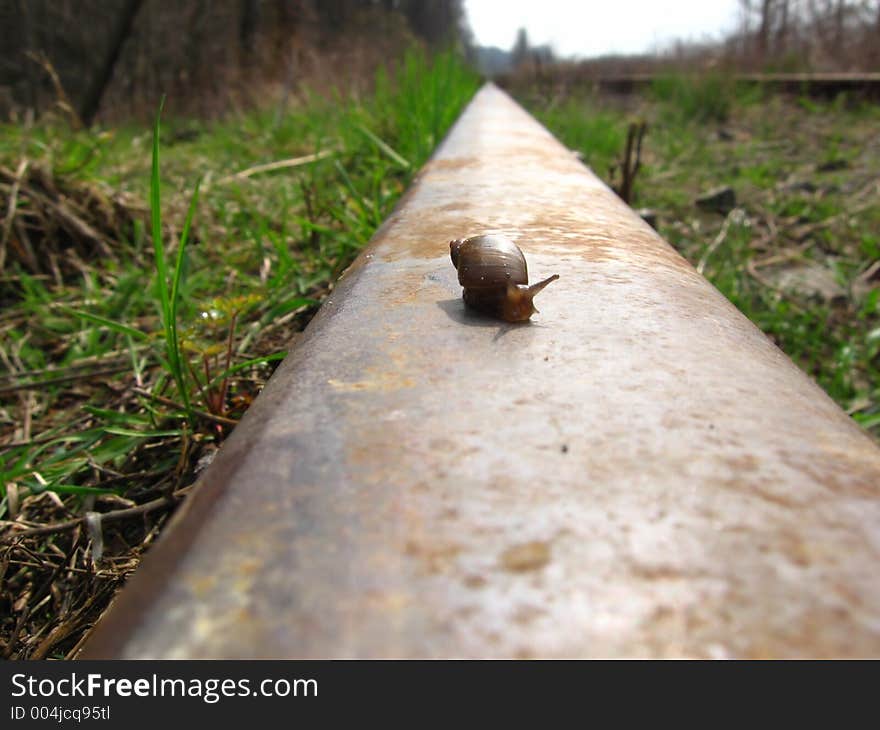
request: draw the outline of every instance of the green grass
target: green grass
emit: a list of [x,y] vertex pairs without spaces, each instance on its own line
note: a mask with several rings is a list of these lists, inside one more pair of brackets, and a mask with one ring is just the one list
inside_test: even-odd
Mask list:
[[[0,217],[16,203],[16,218],[0,219],[1,250],[8,254],[0,275],[0,518],[17,524],[0,532],[0,559],[4,566],[0,606],[0,650],[13,658],[65,657],[73,652],[77,641],[105,607],[165,519],[259,391],[288,346],[380,224],[480,83],[454,54],[427,57],[415,51],[377,74],[373,94],[356,96],[340,90],[329,94],[302,89],[284,114],[273,106],[208,123],[156,115],[154,126],[74,133],[61,120],[45,119],[35,126],[0,126]],[[136,504],[143,514],[104,523],[100,537],[81,519],[87,511],[118,514]],[[26,525],[62,525],[48,534],[20,529]],[[62,206],[90,231],[64,218]]]
[[603,109],[591,99],[569,97],[559,103],[546,105],[539,100],[534,100],[529,106],[533,115],[569,147],[581,153],[585,163],[601,176],[606,176],[611,166],[617,162],[626,140],[627,130],[626,119],[616,112]]
[[658,77],[652,84],[650,94],[659,105],[661,116],[664,120],[677,124],[723,122],[728,119],[734,106],[745,101],[753,101],[757,94],[756,87],[750,87],[734,80],[732,76],[719,72],[709,72],[694,75],[668,74]]
[[[807,372],[866,429],[880,438],[880,272],[871,276],[870,266],[880,258],[880,203],[875,185],[880,153],[876,130],[880,120],[878,107],[845,100],[827,101],[766,96],[717,75],[689,78],[680,76],[661,79],[640,99],[618,100],[586,96],[548,103],[526,91],[520,95],[530,110],[569,147],[579,150],[589,166],[607,180],[608,167],[622,155],[627,125],[638,118],[649,123],[633,207],[653,208],[659,213],[660,233],[696,266],[701,262],[709,280]],[[699,211],[692,202],[702,192],[719,185],[732,185],[742,212],[730,220],[720,245],[709,250],[724,225],[724,217]],[[800,265],[813,267],[839,287],[839,295],[830,299],[817,291],[791,289],[779,276]],[[840,164],[823,171],[822,164],[834,161]]]
[[168,286],[169,274],[162,233],[161,188],[159,156],[160,121],[163,99],[156,117],[153,133],[152,160],[150,187],[151,228],[154,249],[157,289],[157,298],[161,307],[165,346],[165,365],[177,385],[177,390],[190,424],[195,426],[195,418],[190,405],[189,389],[182,360],[178,332],[178,309],[180,298],[180,285],[189,234],[198,199],[200,180],[196,183],[178,243],[174,269],[170,272],[171,284],[170,292]]
[[[52,179],[94,190],[105,205],[121,190],[142,210],[112,243],[112,256],[79,256],[79,270],[59,278],[9,262],[0,287],[3,304],[0,372],[0,424],[7,443],[0,448],[0,491],[12,483],[20,498],[47,490],[78,495],[104,489],[141,499],[191,482],[193,465],[228,432],[284,351],[287,341],[310,318],[338,276],[373,234],[478,86],[478,79],[451,53],[432,58],[415,51],[391,68],[378,72],[373,95],[356,99],[339,90],[329,97],[303,89],[300,101],[280,116],[276,107],[239,114],[212,124],[169,118],[151,130],[135,128],[74,133],[49,120],[31,129],[7,127],[0,132],[0,165],[13,170],[22,159],[43,167]],[[315,160],[238,179],[232,175],[255,165],[318,154]],[[145,471],[160,477],[125,485],[117,476]],[[112,376],[80,377],[108,364],[119,370]],[[0,501],[0,518],[8,518],[8,500]]]

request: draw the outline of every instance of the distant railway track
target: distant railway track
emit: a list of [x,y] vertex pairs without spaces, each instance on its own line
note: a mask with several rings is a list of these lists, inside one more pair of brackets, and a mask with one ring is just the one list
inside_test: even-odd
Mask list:
[[[505,94],[489,84],[476,96],[398,206],[351,268],[240,423],[85,646],[87,658],[666,656],[877,656],[880,652],[880,584],[877,580],[880,448],[801,370],[561,144]],[[511,325],[466,313],[449,255],[449,239],[488,231],[508,234],[522,243],[533,278],[559,273],[531,325]]]
[[[736,74],[731,77],[740,82],[759,85],[777,92],[805,94],[817,97],[832,97],[844,92],[852,93],[871,98],[880,98],[880,73],[824,73],[808,74],[771,73],[767,74]],[[626,74],[602,75],[567,73],[556,78],[549,68],[535,77],[540,82],[564,81],[574,87],[589,88],[617,93],[629,93],[643,90],[657,80],[663,78],[663,74]],[[503,87],[509,87],[513,81],[512,77],[502,76],[495,80]]]

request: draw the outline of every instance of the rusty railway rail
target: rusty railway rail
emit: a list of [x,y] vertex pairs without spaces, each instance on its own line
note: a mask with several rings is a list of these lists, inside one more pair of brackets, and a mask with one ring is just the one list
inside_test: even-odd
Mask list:
[[[174,657],[855,656],[880,655],[880,450],[822,391],[665,242],[503,92],[490,85],[481,91],[278,370],[86,645],[84,657]],[[534,276],[561,275],[541,296],[540,312],[529,325],[509,325],[465,313],[448,251],[449,239],[484,231],[506,233],[521,243]]]

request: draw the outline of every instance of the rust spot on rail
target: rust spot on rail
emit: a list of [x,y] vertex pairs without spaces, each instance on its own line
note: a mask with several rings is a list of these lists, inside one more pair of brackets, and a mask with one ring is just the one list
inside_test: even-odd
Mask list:
[[[89,657],[860,656],[880,654],[880,450],[820,389],[543,128],[495,87],[483,88],[370,245],[348,271],[208,470],[199,487],[97,629],[85,651]],[[447,248],[450,239],[486,232],[504,233],[522,245],[533,281],[558,272],[560,279],[544,291],[531,324],[510,325],[466,312]]]

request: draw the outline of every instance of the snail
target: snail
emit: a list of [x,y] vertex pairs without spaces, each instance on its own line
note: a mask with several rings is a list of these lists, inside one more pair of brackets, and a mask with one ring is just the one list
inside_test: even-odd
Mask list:
[[520,248],[512,241],[504,236],[488,234],[453,240],[450,244],[450,253],[453,264],[457,270],[459,283],[464,287],[463,298],[467,306],[510,322],[525,322],[538,311],[533,304],[533,297],[551,282],[560,277],[555,274],[529,287],[526,260]]

